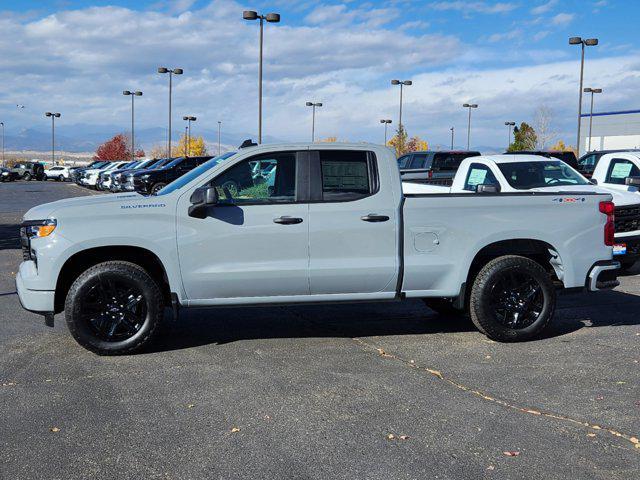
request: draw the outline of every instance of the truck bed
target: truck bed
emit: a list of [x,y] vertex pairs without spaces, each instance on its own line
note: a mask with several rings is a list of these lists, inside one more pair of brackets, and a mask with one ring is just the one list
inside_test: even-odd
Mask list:
[[[600,202],[612,200],[609,194],[585,193],[577,195],[533,192],[473,195],[453,193],[410,193],[406,191],[403,208],[402,255],[404,263],[402,290],[407,297],[455,297],[459,294],[473,260],[482,249],[497,242],[524,239],[543,242],[558,258],[556,273],[566,288],[583,287],[589,271],[596,262],[604,258],[611,258],[612,247],[604,246],[603,233],[606,215],[598,215]],[[422,186],[429,189],[438,188]]]

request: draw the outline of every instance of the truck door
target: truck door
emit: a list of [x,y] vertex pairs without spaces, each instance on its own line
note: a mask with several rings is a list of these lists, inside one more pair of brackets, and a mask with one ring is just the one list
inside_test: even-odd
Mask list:
[[[289,151],[254,156],[231,165],[208,183],[218,189],[219,205],[211,206],[205,219],[191,218],[187,213],[190,200],[182,198],[178,205],[177,243],[184,288],[189,299],[216,300],[235,298],[309,295],[308,262],[308,204],[304,198],[307,193],[308,152]],[[273,165],[266,178],[261,170],[252,168],[259,162],[268,162]]]
[[311,202],[309,207],[310,283],[311,294],[331,294],[395,292],[398,266],[397,223],[397,198],[394,202],[390,186],[392,181],[390,172],[386,165],[377,165],[374,153],[361,150],[324,150],[310,151]]

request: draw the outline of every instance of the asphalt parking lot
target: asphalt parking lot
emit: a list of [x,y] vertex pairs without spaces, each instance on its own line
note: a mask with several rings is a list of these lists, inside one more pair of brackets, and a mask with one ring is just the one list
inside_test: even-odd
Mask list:
[[154,350],[125,357],[97,357],[82,348],[67,334],[63,316],[57,316],[55,329],[45,327],[41,317],[21,310],[12,280],[21,258],[17,227],[24,212],[32,206],[61,198],[92,193],[69,183],[17,182],[0,185],[0,478],[135,478],[190,479],[215,478],[518,479],[639,478],[640,468],[640,276],[624,277],[616,291],[562,297],[553,327],[543,340],[517,344],[500,344],[486,339],[465,321],[436,315],[420,302],[294,307],[217,309],[183,311],[179,322],[168,321]]

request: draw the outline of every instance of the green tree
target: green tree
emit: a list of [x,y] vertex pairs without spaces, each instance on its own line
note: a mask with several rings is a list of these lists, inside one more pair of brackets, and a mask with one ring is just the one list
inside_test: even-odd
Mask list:
[[514,142],[510,144],[508,151],[512,151],[535,150],[537,142],[537,136],[535,130],[530,125],[525,122],[522,122],[519,127],[517,125],[514,129]]

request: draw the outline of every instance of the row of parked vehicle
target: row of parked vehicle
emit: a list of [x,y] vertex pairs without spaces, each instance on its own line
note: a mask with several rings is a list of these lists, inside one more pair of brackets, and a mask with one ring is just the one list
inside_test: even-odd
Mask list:
[[4,167],[0,167],[0,182],[6,182],[19,180],[30,181],[32,180],[45,181],[50,179],[60,181],[67,181],[70,177],[70,171],[74,169],[66,166],[53,166],[47,170],[41,162],[18,162],[12,168]]
[[486,194],[528,192],[549,192],[558,191],[575,193],[594,192],[612,194],[615,207],[615,243],[613,253],[624,269],[630,269],[640,258],[640,150],[617,150],[611,151],[590,152],[577,160],[573,152],[507,152],[514,155],[498,155],[480,156],[480,152],[418,152],[406,155],[398,159],[402,180],[408,184],[405,191],[415,193],[429,193],[454,194],[477,193]]

